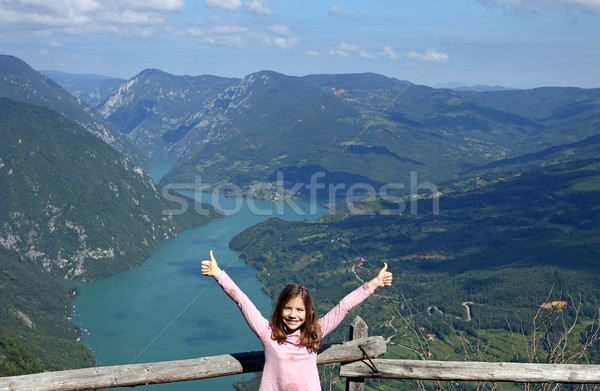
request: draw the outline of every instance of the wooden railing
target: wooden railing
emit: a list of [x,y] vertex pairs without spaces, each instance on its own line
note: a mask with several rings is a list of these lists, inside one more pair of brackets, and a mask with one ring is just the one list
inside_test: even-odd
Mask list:
[[[341,363],[340,376],[347,378],[347,391],[358,391],[364,388],[364,378],[438,380],[492,382],[557,383],[600,384],[600,365],[549,364],[434,361],[375,359],[386,352],[385,340],[381,336],[367,337],[368,326],[357,316],[351,323],[351,341],[342,344],[330,346],[318,355],[317,364]],[[204,379],[208,378],[261,371],[264,363],[264,352],[247,352],[184,360],[88,368],[9,377],[0,377],[0,391],[64,391],[89,390],[128,386],[134,386]]]

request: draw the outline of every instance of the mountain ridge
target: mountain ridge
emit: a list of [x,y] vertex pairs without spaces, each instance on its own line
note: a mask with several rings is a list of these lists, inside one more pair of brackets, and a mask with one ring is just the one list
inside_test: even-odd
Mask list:
[[106,120],[93,108],[79,99],[74,97],[65,89],[40,72],[35,70],[23,61],[14,56],[0,55],[0,96],[16,100],[48,107],[61,113],[73,121],[80,124],[88,131],[107,143],[142,167],[148,167],[152,161],[149,155],[125,137],[121,133],[116,127]]
[[[368,176],[376,182],[397,182],[399,173],[406,176],[413,171],[433,182],[460,176],[467,168],[485,165],[493,161],[542,150],[548,147],[576,141],[600,132],[600,125],[596,120],[600,111],[597,105],[582,103],[562,115],[557,115],[564,103],[579,98],[593,103],[600,95],[600,90],[541,89],[529,94],[531,100],[544,100],[548,94],[565,95],[552,105],[544,104],[548,117],[525,115],[512,105],[505,110],[498,109],[491,99],[474,99],[473,94],[414,85],[395,80],[386,90],[348,90],[336,87],[335,82],[326,83],[329,76],[308,77],[318,79],[320,84],[298,77],[290,78],[288,86],[305,81],[303,88],[310,92],[298,94],[283,85],[279,74],[267,96],[257,96],[250,91],[249,77],[220,105],[227,120],[223,121],[214,116],[210,124],[210,132],[193,140],[194,132],[188,133],[189,142],[178,155],[178,162],[164,180],[176,182],[189,181],[193,172],[200,172],[213,182],[241,180],[243,184],[271,180],[277,171],[287,172],[287,168],[297,171],[311,164],[321,166],[328,172],[344,172],[351,175]],[[404,162],[385,160],[391,155],[347,153],[351,145],[369,148],[374,152],[383,147],[395,155],[405,158]],[[231,162],[235,162],[235,169],[247,172],[245,181],[231,169]],[[293,150],[284,150],[286,145],[295,145]],[[425,166],[408,162],[427,162]],[[259,73],[257,77],[270,77]]]
[[95,107],[105,101],[107,97],[115,93],[121,84],[127,80],[103,75],[93,74],[73,74],[60,71],[42,70],[41,72],[71,93],[74,96],[84,101],[90,105]]
[[[599,90],[551,87],[528,90],[509,90],[477,92],[430,88],[373,73],[291,76],[267,70],[252,73],[241,79],[228,79],[210,75],[178,76],[155,69],[145,69],[121,86],[120,90],[97,108],[133,140],[154,153],[168,155],[177,162],[163,181],[174,183],[190,182],[199,173],[213,186],[230,181],[246,189],[254,183],[269,182],[280,172],[287,179],[286,186],[293,187],[294,180],[306,182],[314,172],[310,173],[307,167],[320,167],[333,183],[349,177],[371,177],[373,183],[395,182],[413,172],[431,181],[439,181],[463,175],[470,170],[504,159],[541,151],[547,148],[580,140],[599,132],[597,99]],[[190,94],[194,80],[201,77],[213,79],[199,83],[194,94]],[[285,145],[296,145],[292,154],[285,150]]]

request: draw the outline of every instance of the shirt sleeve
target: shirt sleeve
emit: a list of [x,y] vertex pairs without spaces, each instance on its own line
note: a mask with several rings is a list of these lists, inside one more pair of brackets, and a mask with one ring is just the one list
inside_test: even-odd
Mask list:
[[371,295],[374,291],[366,283],[361,286],[346,296],[331,310],[323,317],[319,321],[323,336],[324,337],[336,328],[351,310]]
[[261,313],[251,301],[226,273],[227,272],[222,272],[216,280],[225,292],[239,307],[246,321],[254,333],[260,338],[269,332],[269,321],[263,317]]

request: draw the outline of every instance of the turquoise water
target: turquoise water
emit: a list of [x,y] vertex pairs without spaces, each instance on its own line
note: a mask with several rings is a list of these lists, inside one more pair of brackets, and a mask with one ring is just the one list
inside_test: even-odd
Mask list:
[[[271,303],[255,278],[256,270],[247,266],[227,244],[233,236],[247,228],[267,219],[271,215],[290,220],[313,219],[327,211],[319,208],[317,215],[308,216],[309,205],[297,203],[308,213],[299,216],[286,205],[283,209],[274,203],[254,201],[250,206],[245,200],[220,197],[214,198],[219,206],[231,214],[223,219],[186,230],[175,237],[161,242],[158,249],[141,265],[113,276],[90,283],[70,282],[77,293],[73,300],[73,322],[85,330],[81,342],[91,348],[100,366],[185,359],[262,349],[260,343],[248,327],[236,306],[213,280],[200,274],[200,261],[208,258],[209,250],[213,249],[220,266],[225,269],[265,316],[270,317]],[[135,390],[229,390],[236,375],[222,378],[140,387]],[[154,178],[161,177],[168,168],[168,163],[158,164],[151,174]],[[203,194],[203,201],[212,201],[212,194]],[[250,212],[259,209],[261,214]]]

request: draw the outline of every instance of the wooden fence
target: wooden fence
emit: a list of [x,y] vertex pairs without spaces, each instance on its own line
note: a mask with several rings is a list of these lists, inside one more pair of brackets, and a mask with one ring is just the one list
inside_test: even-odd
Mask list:
[[[540,364],[519,363],[463,362],[409,360],[375,359],[385,353],[387,347],[382,336],[368,337],[368,326],[357,316],[351,323],[351,341],[342,344],[330,346],[318,355],[317,364],[341,363],[340,375],[347,378],[347,391],[359,391],[364,388],[364,378],[469,381],[540,383],[538,382],[600,384],[600,365]],[[264,363],[264,352],[246,352],[241,353],[174,361],[88,368],[9,377],[0,377],[0,391],[64,391],[89,390],[128,386],[133,387],[143,385],[196,380],[238,374],[261,371]]]

